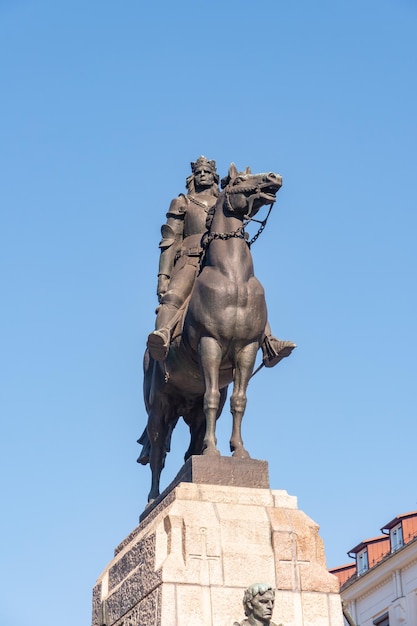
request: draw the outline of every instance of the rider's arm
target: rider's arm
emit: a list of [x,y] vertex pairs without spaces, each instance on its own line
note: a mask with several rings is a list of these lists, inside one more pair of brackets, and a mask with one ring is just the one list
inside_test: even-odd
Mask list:
[[169,282],[177,253],[180,248],[183,238],[184,225],[185,203],[184,195],[172,200],[167,216],[167,222],[161,228],[162,239],[159,245],[161,250],[158,273],[157,294],[159,302],[168,289]]
[[169,279],[174,265],[176,254],[180,247],[183,239],[185,209],[183,196],[180,196],[172,201],[167,216],[167,222],[161,228],[162,239],[159,245],[161,250],[158,275],[164,275]]

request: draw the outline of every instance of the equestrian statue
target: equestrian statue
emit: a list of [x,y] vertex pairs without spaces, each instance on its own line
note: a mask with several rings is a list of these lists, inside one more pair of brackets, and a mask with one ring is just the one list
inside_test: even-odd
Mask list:
[[181,194],[171,202],[166,221],[161,230],[162,234],[157,293],[159,302],[155,330],[149,334],[144,360],[144,397],[148,418],[147,426],[138,442],[143,445],[138,463],[151,463],[152,481],[148,502],[158,497],[160,478],[174,427],[181,415],[190,429],[190,443],[185,455],[185,461],[194,454],[219,455],[216,445],[215,426],[225,403],[228,385],[234,383],[230,403],[233,420],[230,448],[233,455],[240,458],[250,457],[242,442],[241,423],[246,405],[246,389],[253,372],[257,351],[262,350],[262,365],[272,367],[292,352],[296,344],[273,337],[267,318],[267,310],[263,287],[255,276],[250,246],[264,228],[267,218],[262,221],[258,232],[250,242],[245,229],[264,204],[272,207],[282,183],[281,175],[273,173],[252,174],[250,167],[239,173],[234,164],[230,166],[228,174],[221,182],[221,192],[215,162],[202,156],[191,164],[192,172],[186,182],[187,194]]

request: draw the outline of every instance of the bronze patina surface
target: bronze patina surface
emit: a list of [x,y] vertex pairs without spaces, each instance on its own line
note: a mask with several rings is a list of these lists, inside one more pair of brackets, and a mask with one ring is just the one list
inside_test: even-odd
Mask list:
[[152,479],[149,502],[158,497],[160,475],[170,443],[172,431],[181,415],[190,428],[191,440],[184,459],[200,454],[212,457],[219,455],[216,445],[215,424],[224,406],[228,385],[233,383],[230,405],[233,421],[230,448],[234,457],[249,458],[241,437],[241,423],[246,405],[246,389],[253,370],[258,349],[262,350],[264,364],[271,367],[290,354],[296,344],[273,337],[267,319],[267,311],[263,287],[255,276],[249,242],[245,229],[264,205],[272,206],[282,182],[281,176],[272,172],[253,175],[249,167],[240,173],[232,163],[227,176],[221,182],[222,192],[218,190],[218,178],[215,162],[200,156],[192,165],[192,174],[187,180],[187,195],[182,194],[172,201],[163,227],[157,291],[160,304],[155,329],[149,336],[144,361],[144,396],[148,419],[147,427],[139,440],[143,447],[138,461],[143,464],[150,462]]
[[235,622],[233,626],[277,626],[271,621],[275,600],[275,591],[271,586],[261,583],[255,583],[246,589],[244,593],[243,604],[244,610],[246,617],[242,622]]

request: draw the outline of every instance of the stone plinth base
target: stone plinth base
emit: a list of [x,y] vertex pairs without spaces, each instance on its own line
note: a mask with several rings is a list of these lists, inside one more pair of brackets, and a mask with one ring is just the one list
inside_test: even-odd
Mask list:
[[[318,534],[318,525],[297,509],[296,498],[284,492],[266,488],[180,482],[144,518],[138,527],[116,548],[115,557],[100,577],[93,593],[93,626],[229,626],[244,618],[242,603],[244,589],[255,582],[267,583],[277,589],[273,621],[284,626],[343,626],[337,579],[326,571],[323,543]],[[247,460],[245,470],[235,465],[234,472],[251,474],[250,464],[263,462]],[[238,484],[242,481],[234,476]]]
[[160,496],[147,507],[140,517],[140,521],[143,521],[149,514],[176,486],[182,482],[189,482],[199,484],[222,485],[228,486],[258,488],[269,488],[269,482],[268,463],[265,461],[250,459],[236,459],[232,457],[222,457],[192,456],[185,463],[177,475]]

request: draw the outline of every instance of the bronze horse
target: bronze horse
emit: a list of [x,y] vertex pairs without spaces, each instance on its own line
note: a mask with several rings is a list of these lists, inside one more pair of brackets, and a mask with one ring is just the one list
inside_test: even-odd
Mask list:
[[138,462],[146,464],[149,460],[152,474],[152,486],[147,500],[152,501],[159,495],[160,475],[170,443],[172,431],[181,415],[190,429],[191,438],[185,461],[193,454],[219,455],[216,445],[215,425],[225,403],[228,385],[233,382],[233,390],[230,400],[233,424],[230,446],[233,455],[241,458],[250,457],[242,442],[241,424],[246,405],[246,390],[253,371],[257,352],[263,340],[267,321],[267,310],[263,287],[254,275],[253,262],[244,227],[256,214],[263,205],[272,205],[282,184],[282,177],[275,173],[252,174],[250,168],[240,173],[232,163],[227,177],[221,181],[223,189],[218,198],[209,230],[203,238],[204,257],[201,270],[195,282],[186,313],[181,336],[172,342],[166,361],[162,363],[153,360],[146,350],[144,361],[144,396],[148,419],[147,428],[138,442],[144,445]]

